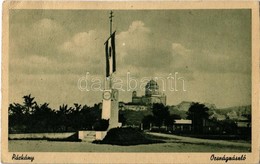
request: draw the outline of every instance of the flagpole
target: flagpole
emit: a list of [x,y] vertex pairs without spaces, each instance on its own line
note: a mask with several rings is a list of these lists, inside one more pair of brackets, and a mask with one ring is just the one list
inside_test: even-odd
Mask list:
[[112,19],[114,16],[113,15],[113,11],[110,12],[110,18],[109,16],[110,20],[110,37],[112,33]]
[[[110,20],[110,38],[112,34],[112,23],[114,15],[113,17],[113,11],[110,12],[110,18],[109,16]],[[113,76],[112,66],[110,69],[111,74],[110,72],[109,82],[110,88],[108,89],[112,89],[112,74]],[[109,63],[112,64],[112,62]],[[110,60],[112,60],[111,58]]]

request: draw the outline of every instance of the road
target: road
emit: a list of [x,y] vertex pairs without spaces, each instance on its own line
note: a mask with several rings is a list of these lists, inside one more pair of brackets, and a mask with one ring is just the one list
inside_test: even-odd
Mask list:
[[238,142],[222,140],[218,140],[204,139],[188,137],[181,136],[169,134],[157,133],[148,132],[146,133],[154,136],[161,137],[162,137],[166,139],[167,141],[167,139],[171,140],[175,140],[175,142],[187,143],[200,144],[219,144],[225,146],[235,146],[233,145],[240,147],[250,148],[251,144],[252,143],[242,142]]

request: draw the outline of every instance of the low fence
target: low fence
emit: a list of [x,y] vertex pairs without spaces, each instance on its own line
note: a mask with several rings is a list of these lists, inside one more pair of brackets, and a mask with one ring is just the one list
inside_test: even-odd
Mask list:
[[11,140],[16,140],[23,139],[28,140],[32,139],[35,140],[48,139],[59,140],[66,139],[77,140],[79,139],[83,141],[94,141],[96,138],[96,131],[77,131],[79,132],[74,132],[56,133],[33,133],[15,134],[9,134],[8,137]]
[[68,138],[76,133],[74,132],[68,132],[64,133],[34,133],[18,134],[9,134],[8,137],[10,139],[46,139],[44,138],[49,139],[63,139]]

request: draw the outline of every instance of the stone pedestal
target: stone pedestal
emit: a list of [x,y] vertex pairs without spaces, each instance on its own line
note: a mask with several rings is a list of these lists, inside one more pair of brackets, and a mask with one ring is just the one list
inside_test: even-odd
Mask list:
[[107,133],[107,131],[96,131],[96,138],[94,139],[99,140],[103,140]]
[[78,131],[78,138],[82,140],[83,141],[87,141],[91,142],[95,140],[96,138],[96,132],[94,131]]
[[118,94],[118,90],[114,89],[110,89],[112,90],[104,90],[103,94],[102,111],[102,119],[110,120],[109,121],[109,127],[108,129],[119,127],[119,111]]

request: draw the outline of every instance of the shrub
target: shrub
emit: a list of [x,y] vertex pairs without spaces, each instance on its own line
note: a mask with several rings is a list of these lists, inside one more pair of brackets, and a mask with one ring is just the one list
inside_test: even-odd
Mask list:
[[102,141],[94,141],[94,143],[107,144],[118,145],[122,145],[126,146],[130,145],[147,144],[158,143],[162,143],[162,141],[151,139],[150,139],[143,133],[133,128],[127,127],[129,128],[116,128],[110,129],[105,137]]
[[109,120],[103,119],[102,119],[98,121],[94,124],[94,130],[99,131],[106,131],[108,128],[109,124]]

